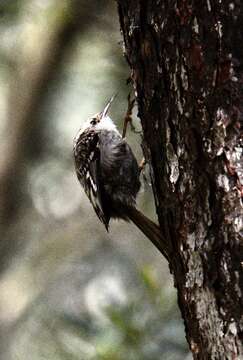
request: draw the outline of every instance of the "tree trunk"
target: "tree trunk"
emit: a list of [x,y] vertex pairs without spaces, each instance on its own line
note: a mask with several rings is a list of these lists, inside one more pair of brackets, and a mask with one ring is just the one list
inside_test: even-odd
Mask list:
[[191,350],[195,359],[240,359],[243,353],[242,339],[243,335],[243,247],[242,231],[243,215],[241,204],[243,180],[241,122],[243,115],[243,3],[239,1],[202,0],[196,1],[184,0],[172,1],[150,0],[119,0],[118,5],[121,28],[124,38],[126,57],[131,68],[131,74],[144,134],[143,148],[151,170],[151,175],[157,212],[160,225],[171,246],[170,265],[178,292],[178,301],[185,324],[186,336]]

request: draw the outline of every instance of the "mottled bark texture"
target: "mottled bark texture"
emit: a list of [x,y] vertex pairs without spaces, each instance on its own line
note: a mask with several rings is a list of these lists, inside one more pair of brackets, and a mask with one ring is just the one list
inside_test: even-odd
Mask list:
[[241,123],[243,115],[243,3],[238,0],[233,1],[199,0],[164,1],[156,0],[120,0],[118,4],[121,28],[124,37],[125,55],[131,68],[131,75],[137,99],[144,136],[143,148],[151,168],[151,174],[159,223],[171,246],[170,265],[178,292],[178,301],[185,323],[186,336],[191,350],[195,359],[240,359],[242,355],[243,319],[243,292],[242,187],[243,180],[242,159],[242,140]]

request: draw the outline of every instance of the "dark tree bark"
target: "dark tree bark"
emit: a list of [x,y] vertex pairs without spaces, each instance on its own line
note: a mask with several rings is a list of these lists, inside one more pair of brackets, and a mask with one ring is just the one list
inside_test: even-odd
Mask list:
[[186,336],[191,350],[195,359],[240,359],[243,353],[242,341],[243,335],[243,288],[242,189],[243,180],[242,159],[242,141],[241,122],[243,115],[243,3],[239,1],[193,0],[166,1],[156,0],[118,1],[118,6],[121,28],[124,38],[126,57],[131,68],[131,73],[144,135],[143,148],[151,169],[151,174],[158,217],[161,228],[171,246],[170,265],[178,292],[178,301],[185,324]]

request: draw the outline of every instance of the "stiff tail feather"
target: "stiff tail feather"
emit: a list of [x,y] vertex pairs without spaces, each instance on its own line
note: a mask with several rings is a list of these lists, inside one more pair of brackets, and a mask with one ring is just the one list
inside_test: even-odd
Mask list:
[[165,239],[161,233],[161,231],[160,227],[134,207],[132,207],[127,210],[127,214],[129,218],[145,235],[157,248],[166,258],[168,260],[169,260],[167,243]]

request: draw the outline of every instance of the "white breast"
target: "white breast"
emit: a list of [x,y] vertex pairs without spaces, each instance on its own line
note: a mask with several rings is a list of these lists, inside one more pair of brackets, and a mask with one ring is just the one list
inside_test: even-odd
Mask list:
[[104,116],[106,117],[102,118],[100,122],[96,125],[96,129],[99,130],[115,131],[115,132],[119,133],[116,126],[112,120],[109,116]]

